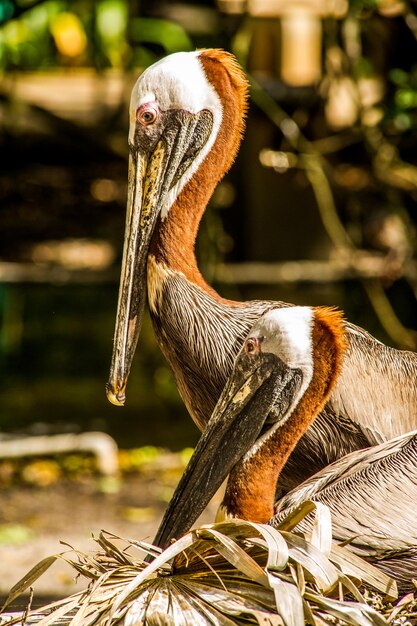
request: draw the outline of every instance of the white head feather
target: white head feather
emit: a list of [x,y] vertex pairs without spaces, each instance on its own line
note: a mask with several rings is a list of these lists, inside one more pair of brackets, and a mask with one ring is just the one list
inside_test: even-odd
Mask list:
[[186,183],[197,170],[213,146],[222,122],[223,112],[222,104],[219,96],[205,74],[204,69],[199,59],[200,52],[179,52],[164,58],[145,70],[136,83],[131,94],[129,140],[133,142],[135,133],[136,113],[139,107],[147,103],[156,103],[162,111],[177,109],[195,113],[204,110],[210,111],[213,118],[213,127],[209,139],[192,164],[170,192],[166,204],[161,213],[162,218],[166,217],[168,211]]
[[290,368],[302,370],[302,382],[293,399],[290,407],[285,416],[275,424],[261,437],[257,441],[243,458],[247,460],[252,457],[277,428],[285,422],[297,406],[311,382],[314,370],[312,332],[314,321],[314,314],[311,307],[294,306],[271,310],[263,315],[254,325],[247,336],[262,339],[261,346],[262,352],[275,354]]
[[274,353],[291,368],[298,368],[306,372],[312,370],[312,330],[314,322],[313,308],[296,306],[270,310],[256,323],[250,332],[248,336],[264,337],[262,344],[262,351]]

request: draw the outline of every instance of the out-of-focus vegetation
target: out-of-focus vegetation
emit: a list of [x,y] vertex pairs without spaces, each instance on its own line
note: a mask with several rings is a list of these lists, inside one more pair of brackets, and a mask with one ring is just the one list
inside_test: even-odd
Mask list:
[[252,98],[245,141],[233,171],[217,189],[201,228],[197,251],[206,276],[226,296],[238,298],[268,297],[306,304],[337,304],[345,309],[348,317],[391,344],[415,349],[417,276],[416,263],[417,139],[417,18],[415,4],[398,0],[306,1],[297,13],[291,0],[236,2],[91,1],[0,1],[0,151],[3,156],[0,172],[0,338],[0,428],[7,431],[52,432],[86,429],[107,429],[123,446],[147,444],[182,448],[198,437],[177,395],[172,377],[156,346],[149,320],[145,322],[128,388],[128,404],[123,410],[108,405],[104,393],[111,353],[124,220],[127,167],[127,109],[130,89],[140,70],[162,56],[180,50],[218,46],[234,51],[252,79]]
[[148,48],[149,44],[154,44],[168,53],[193,49],[193,44],[186,32],[180,25],[165,19],[140,16],[136,4],[120,0],[83,1],[69,2],[59,1],[27,2],[15,2],[3,0],[0,6],[0,21],[3,25],[0,34],[0,67],[4,70],[45,70],[58,67],[93,67],[97,69],[110,68],[144,67],[155,60],[157,56]]
[[[117,482],[107,481],[99,476],[95,459],[90,455],[75,453],[30,459],[18,459],[0,460],[0,485],[1,489],[22,485],[30,485],[38,487],[48,487],[63,479],[75,482],[82,482],[88,479],[97,478],[97,489],[105,491],[109,483],[117,486]],[[121,449],[118,454],[119,468],[121,476],[134,473],[144,477],[159,478],[163,482],[168,480],[173,488],[177,483],[191,456],[192,448],[187,448],[175,453],[153,446],[144,446],[140,448]],[[171,492],[166,499],[170,500]]]

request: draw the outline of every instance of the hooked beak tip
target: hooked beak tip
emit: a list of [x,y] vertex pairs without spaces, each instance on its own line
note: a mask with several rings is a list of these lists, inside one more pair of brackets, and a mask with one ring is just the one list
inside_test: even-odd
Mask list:
[[106,385],[106,392],[107,398],[113,405],[118,406],[124,406],[126,398],[125,391],[125,385],[119,389],[109,381]]

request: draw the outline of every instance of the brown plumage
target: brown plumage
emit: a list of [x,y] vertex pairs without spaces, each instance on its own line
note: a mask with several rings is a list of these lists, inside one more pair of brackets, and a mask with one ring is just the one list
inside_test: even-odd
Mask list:
[[[148,302],[158,342],[172,369],[182,397],[192,417],[201,430],[207,423],[243,342],[253,323],[264,313],[285,303],[261,301],[240,303],[223,299],[205,281],[198,269],[194,249],[199,223],[214,188],[233,162],[242,135],[247,101],[247,80],[232,56],[221,51],[205,50],[200,52],[172,55],[150,68],[140,77],[132,95],[131,111],[128,219],[111,373],[108,385],[108,397],[118,405],[124,402],[126,384],[140,328],[147,284]],[[319,469],[348,452],[374,444],[417,427],[417,417],[412,408],[417,405],[417,355],[385,347],[359,327],[346,323],[348,347],[341,374],[330,399],[311,428],[301,440],[288,462],[282,478],[283,489],[289,489]]]

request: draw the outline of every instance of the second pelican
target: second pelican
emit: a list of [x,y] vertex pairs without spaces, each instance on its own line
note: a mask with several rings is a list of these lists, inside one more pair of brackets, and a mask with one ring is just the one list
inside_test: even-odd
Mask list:
[[222,518],[235,517],[275,525],[302,500],[309,499],[326,504],[331,509],[334,537],[397,580],[401,592],[413,589],[412,579],[417,578],[417,430],[371,448],[354,452],[332,464],[275,503],[275,490],[281,471],[298,441],[319,413],[337,381],[346,345],[346,333],[340,313],[328,308],[293,307],[270,310],[253,326],[236,361],[233,371],[166,512],[154,542],[164,548],[172,537],[179,537],[190,528],[228,474],[230,473],[220,512]]

